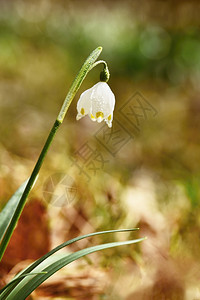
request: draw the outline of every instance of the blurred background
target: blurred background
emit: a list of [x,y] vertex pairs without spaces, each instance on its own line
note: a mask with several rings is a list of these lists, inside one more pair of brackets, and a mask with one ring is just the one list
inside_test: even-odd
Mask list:
[[108,63],[111,75],[109,85],[117,98],[112,131],[102,124],[92,123],[88,117],[76,121],[76,103],[81,93],[99,81],[100,65],[90,72],[71,105],[65,120],[55,138],[41,170],[39,178],[32,192],[0,266],[0,282],[2,287],[15,274],[30,262],[44,254],[53,247],[75,236],[99,230],[140,227],[137,233],[103,236],[77,244],[63,251],[72,251],[104,242],[147,236],[147,240],[135,246],[128,246],[103,251],[76,262],[59,272],[35,291],[29,299],[108,299],[119,300],[184,299],[189,300],[200,299],[200,210],[199,206],[200,160],[200,86],[200,22],[199,15],[200,3],[196,1],[60,1],[4,1],[0,0],[0,203],[1,209],[15,190],[29,177],[37,158],[69,88],[86,57],[98,46],[104,46],[100,58]]

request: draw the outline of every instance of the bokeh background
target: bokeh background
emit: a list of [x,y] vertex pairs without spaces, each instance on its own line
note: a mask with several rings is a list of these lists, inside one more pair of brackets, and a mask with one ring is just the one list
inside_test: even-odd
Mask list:
[[[107,133],[108,143],[100,132],[106,128],[90,121],[88,117],[76,122],[76,102],[83,91],[99,81],[100,65],[90,72],[72,104],[64,122],[57,134],[43,166],[41,172],[0,266],[1,286],[31,261],[39,257],[56,245],[78,235],[100,230],[141,227],[138,233],[104,236],[82,242],[64,251],[71,251],[104,242],[147,236],[147,240],[137,245],[108,250],[90,256],[86,259],[72,264],[58,273],[34,292],[29,299],[108,299],[119,300],[184,299],[189,300],[200,299],[200,210],[199,206],[200,162],[200,96],[199,92],[200,66],[200,42],[199,19],[200,3],[196,1],[50,1],[4,1],[0,0],[0,203],[1,209],[12,194],[29,176],[72,81],[88,54],[99,45],[104,46],[100,58],[107,61],[111,75],[109,84],[116,97],[116,108],[114,128],[118,132],[119,144]],[[123,106],[135,108],[137,127],[130,122],[134,116],[122,112]],[[147,110],[138,107],[139,102]]]

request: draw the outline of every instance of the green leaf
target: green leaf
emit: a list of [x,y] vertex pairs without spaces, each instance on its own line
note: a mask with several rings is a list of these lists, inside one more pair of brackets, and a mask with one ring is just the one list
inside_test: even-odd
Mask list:
[[[6,285],[2,290],[1,288],[0,294],[2,294],[2,298],[0,295],[0,299],[6,299],[5,296],[9,294],[9,293],[21,280],[23,275],[28,273],[31,272],[31,271],[45,260],[61,249],[69,245],[82,239],[103,234],[113,233],[122,232],[126,232],[135,231],[139,229],[140,228],[134,228],[130,229],[124,229],[112,230],[97,232],[84,235],[74,238],[68,241],[63,243],[56,247],[46,254],[37,260],[29,266],[15,276],[13,280]],[[3,294],[1,293],[4,292]]]
[[1,291],[1,293],[6,289],[11,286],[11,289],[9,290],[12,290],[14,285],[14,283],[19,283],[21,279],[22,279],[27,276],[32,276],[38,274],[43,274],[47,272],[33,272],[31,273],[26,274],[28,273],[26,273],[22,275],[19,276],[8,283]]
[[[42,283],[59,270],[70,263],[84,256],[101,250],[119,246],[132,244],[143,241],[146,238],[142,238],[138,239],[121,242],[108,243],[87,248],[76,252],[71,254],[62,254],[58,256],[56,255],[50,257],[44,261],[33,270],[41,274],[37,274],[39,275],[28,276],[22,279],[20,283],[13,289],[6,299],[10,300],[14,300],[18,299],[23,300],[29,295]],[[2,293],[1,299],[5,299]],[[42,273],[40,272],[48,272],[46,273]]]
[[1,241],[8,227],[13,216],[17,206],[28,182],[28,180],[26,180],[17,190],[12,196],[3,209],[0,214],[0,241]]
[[21,279],[22,279],[27,276],[32,276],[36,274],[43,274],[47,272],[33,272],[31,273],[26,273],[22,274],[17,277],[13,279],[3,288],[2,288],[0,292],[2,293],[5,290],[7,290],[7,292],[13,289],[14,285],[15,286],[17,285],[14,283],[19,283]]
[[[99,235],[103,234],[124,232],[128,232],[135,231],[139,230],[139,228],[132,228],[130,229],[123,229],[111,230],[96,232],[80,236],[72,239],[59,245],[33,263],[23,271],[27,273],[31,271],[38,265],[43,261],[61,249],[69,245],[85,238],[89,238],[90,237]],[[19,273],[22,274],[24,273]]]

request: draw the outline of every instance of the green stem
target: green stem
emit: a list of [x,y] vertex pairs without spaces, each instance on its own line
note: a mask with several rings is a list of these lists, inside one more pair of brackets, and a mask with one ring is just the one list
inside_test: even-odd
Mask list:
[[2,240],[0,247],[0,262],[6,249],[15,227],[24,207],[27,198],[36,179],[45,157],[51,144],[54,137],[59,127],[63,121],[66,113],[74,97],[82,83],[88,73],[92,68],[94,63],[102,51],[102,47],[99,47],[94,50],[86,60],[75,79],[64,101],[63,105],[53,126],[51,130],[44,146],[41,152],[37,162],[33,170],[29,180],[23,193],[13,216],[6,232]]
[[102,50],[102,47],[98,47],[92,52],[83,65],[75,79],[65,99],[62,107],[57,119],[58,120],[62,123],[66,113],[68,109],[71,102],[82,83],[86,76],[88,72],[92,69],[93,69],[93,66],[96,60],[100,54]]
[[104,68],[108,69],[107,63],[103,60],[98,60],[98,61],[94,63],[90,69],[91,70],[92,69],[98,65],[102,63],[104,66]]
[[110,75],[107,63],[103,60],[98,60],[100,61],[95,62],[91,68],[90,70],[98,65],[102,63],[104,66],[103,70],[100,74],[100,80],[104,82],[108,82],[108,81],[110,77]]

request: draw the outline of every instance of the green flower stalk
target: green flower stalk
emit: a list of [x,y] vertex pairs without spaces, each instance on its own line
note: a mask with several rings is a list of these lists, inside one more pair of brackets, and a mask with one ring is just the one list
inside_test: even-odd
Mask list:
[[102,47],[98,47],[92,52],[86,60],[75,79],[65,99],[62,107],[58,116],[57,120],[61,123],[63,122],[65,115],[74,97],[81,85],[86,76],[91,69],[94,69],[92,68],[98,64],[94,64],[100,54],[102,50]]
[[[55,135],[59,127],[62,123],[69,107],[71,103],[82,83],[85,78],[90,70],[91,70],[100,63],[104,63],[104,68],[101,74],[101,81],[108,81],[109,77],[109,73],[107,65],[104,61],[96,61],[102,51],[102,47],[98,47],[91,53],[84,63],[71,86],[56,120],[53,125],[45,144],[41,152],[37,162],[33,170],[29,180],[22,195],[14,214],[0,244],[0,260],[1,260],[11,237],[15,227],[24,207],[27,198],[37,178],[38,174],[43,162],[46,155]],[[112,117],[108,117],[108,121]]]

